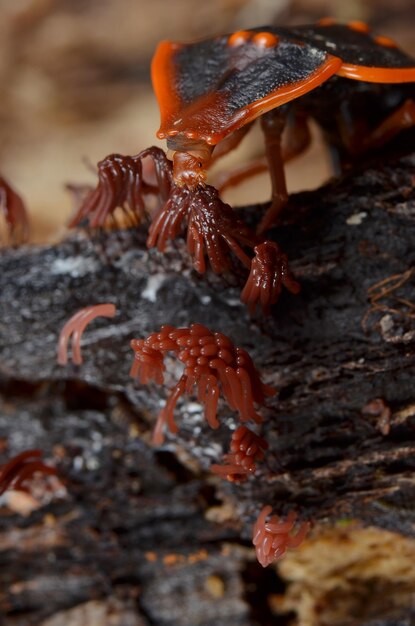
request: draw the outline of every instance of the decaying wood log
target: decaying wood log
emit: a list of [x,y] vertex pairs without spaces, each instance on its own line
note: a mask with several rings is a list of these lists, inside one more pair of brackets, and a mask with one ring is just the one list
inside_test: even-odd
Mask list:
[[[415,336],[415,253],[412,234],[415,223],[414,155],[352,174],[315,192],[292,196],[282,226],[271,234],[289,256],[291,267],[303,287],[299,296],[283,293],[270,318],[250,317],[238,298],[245,276],[239,267],[232,276],[198,275],[191,269],[183,241],[174,243],[165,256],[145,248],[145,229],[87,237],[75,234],[57,246],[6,251],[0,261],[0,370],[2,394],[0,433],[4,443],[1,461],[23,449],[39,447],[56,462],[66,490],[51,496],[39,495],[40,506],[25,517],[18,516],[16,498],[4,501],[0,523],[0,608],[8,624],[22,626],[88,623],[95,610],[103,623],[120,625],[171,624],[189,625],[274,623],[258,594],[254,600],[247,590],[255,577],[266,586],[274,584],[275,571],[261,575],[248,548],[252,524],[263,504],[271,504],[277,514],[296,508],[301,518],[328,524],[352,519],[411,537],[415,536],[415,398],[414,394]],[[267,402],[263,432],[271,447],[264,463],[259,464],[257,474],[244,485],[230,485],[211,475],[208,468],[225,453],[236,416],[224,403],[219,406],[220,430],[212,431],[204,421],[202,407],[189,397],[177,405],[179,433],[158,450],[150,448],[150,434],[167,387],[142,387],[128,377],[132,358],[129,340],[146,336],[164,324],[187,326],[196,321],[224,333],[249,351],[265,382],[278,388],[278,395]],[[81,307],[106,301],[117,305],[115,318],[96,320],[82,338],[83,366],[56,364],[56,340],[65,321]],[[177,364],[169,363],[166,386],[178,378]],[[408,606],[392,623],[407,623]],[[247,218],[261,207],[245,208]]]

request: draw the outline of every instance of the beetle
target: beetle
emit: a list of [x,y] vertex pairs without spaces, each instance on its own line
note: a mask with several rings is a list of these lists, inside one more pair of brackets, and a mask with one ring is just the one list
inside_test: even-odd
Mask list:
[[[282,27],[259,27],[188,44],[165,41],[159,44],[152,62],[152,78],[161,113],[160,139],[166,139],[170,158],[158,147],[147,148],[134,156],[110,155],[98,164],[98,186],[88,193],[71,222],[71,227],[87,222],[92,227],[101,227],[113,221],[116,208],[121,207],[130,222],[136,224],[147,218],[151,219],[147,246],[164,251],[168,240],[176,239],[185,222],[187,227],[187,247],[197,271],[203,273],[206,269],[205,256],[216,274],[230,271],[235,256],[250,273],[240,296],[252,313],[258,304],[266,315],[279,297],[282,287],[296,295],[300,288],[289,268],[288,258],[274,241],[265,239],[264,232],[274,225],[287,200],[283,162],[301,153],[309,144],[308,118],[312,117],[320,124],[339,163],[343,165],[359,155],[384,144],[404,129],[415,125],[415,62],[386,37],[372,35],[367,24],[355,21],[343,26],[326,19],[314,26]],[[265,149],[272,182],[272,200],[255,233],[221,198],[216,188],[206,184],[207,169],[214,160],[237,146],[253,123],[260,116],[265,138]],[[145,166],[149,159],[153,161],[155,185],[146,180]],[[158,208],[152,212],[146,197],[152,195]],[[288,141],[282,146],[284,129],[288,130]]]
[[373,35],[365,23],[358,21],[340,25],[328,17],[315,25],[292,27],[258,27],[187,44],[165,41],[159,44],[152,62],[152,79],[161,114],[161,126],[156,136],[166,140],[173,160],[173,178],[176,185],[194,189],[205,184],[207,169],[213,160],[237,146],[255,120],[260,117],[265,139],[265,149],[272,182],[272,201],[258,228],[262,233],[274,224],[287,199],[281,142],[283,129],[287,127],[291,137],[288,147],[289,158],[305,150],[310,140],[306,119],[313,117],[322,128],[338,161],[344,163],[361,153],[376,148],[392,138],[403,129],[415,125],[415,61],[397,47],[389,37]]

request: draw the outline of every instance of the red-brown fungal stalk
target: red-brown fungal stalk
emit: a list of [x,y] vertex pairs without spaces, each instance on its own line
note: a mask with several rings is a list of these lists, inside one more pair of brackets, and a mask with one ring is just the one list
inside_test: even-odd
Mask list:
[[295,294],[300,291],[300,285],[295,279],[289,267],[287,256],[281,252],[277,244],[270,241],[266,241],[254,247],[255,257],[252,259],[250,273],[244,288],[241,294],[241,299],[248,307],[252,314],[255,308],[258,303],[265,314],[269,314],[270,306],[276,302],[281,292],[282,286],[285,286],[290,292]]
[[253,420],[258,423],[262,422],[262,417],[255,411],[254,404],[264,405],[266,396],[274,395],[275,390],[261,382],[259,375],[248,353],[243,349],[235,346],[229,338],[221,333],[215,333],[200,324],[193,324],[188,328],[176,328],[172,326],[162,326],[159,332],[152,333],[145,339],[135,339],[130,343],[135,355],[130,374],[133,378],[138,378],[143,385],[153,379],[160,385],[163,381],[164,366],[163,361],[165,353],[172,351],[185,366],[183,374],[171,392],[165,406],[159,414],[153,436],[153,442],[158,445],[164,441],[163,430],[166,422],[171,432],[176,433],[178,428],[174,420],[174,411],[178,398],[185,393],[190,393],[196,384],[198,401],[205,405],[205,417],[211,428],[219,428],[219,423],[216,416],[220,390],[231,409],[237,410],[242,421]]
[[265,451],[268,447],[267,441],[263,438],[257,435],[245,426],[241,425],[236,429],[232,435],[230,447],[230,452],[224,456],[222,465],[217,464],[211,465],[211,471],[216,474],[229,481],[238,483],[246,481],[248,475],[256,473],[256,462],[263,460]]
[[[70,222],[69,226],[73,227],[81,224],[86,221],[93,228],[106,226],[117,208],[121,208],[127,216],[128,221],[134,224],[140,224],[146,216],[146,195],[156,195],[161,203],[165,204],[170,194],[172,183],[171,164],[168,160],[163,150],[156,147],[150,147],[133,156],[125,156],[118,154],[111,154],[98,163],[98,185],[87,194],[80,207]],[[147,158],[152,158],[154,165],[154,173],[158,185],[153,185],[146,182],[143,175],[143,161]]]
[[73,315],[65,324],[60,333],[58,343],[57,359],[59,365],[66,365],[68,361],[68,354],[67,352],[69,339],[72,334],[72,360],[74,364],[79,365],[83,363],[81,352],[80,342],[84,331],[87,325],[93,320],[98,317],[114,317],[116,310],[115,304],[105,304],[93,305],[82,309]]
[[4,214],[5,220],[7,225],[8,235],[11,243],[18,244],[26,242],[29,236],[29,222],[27,213],[24,202],[20,196],[6,181],[3,177],[0,177],[0,212]]
[[8,489],[19,490],[26,490],[23,484],[32,478],[34,474],[39,473],[51,475],[56,475],[56,469],[45,464],[41,461],[42,453],[40,450],[34,449],[25,451],[11,458],[7,463],[0,467],[0,496]]
[[256,236],[242,220],[238,218],[230,206],[221,200],[216,189],[211,186],[204,186],[191,190],[185,187],[175,187],[167,203],[159,210],[150,227],[147,243],[148,247],[157,246],[159,251],[164,251],[167,241],[175,239],[179,233],[183,221],[187,217],[187,247],[193,261],[194,268],[201,273],[206,272],[205,254],[214,272],[220,274],[228,270],[230,266],[230,250],[246,267],[250,267],[250,258],[244,251],[241,246],[246,246],[252,248],[255,244]]
[[285,520],[273,515],[267,520],[272,511],[271,506],[265,506],[262,510],[253,528],[253,543],[255,547],[257,558],[260,564],[264,567],[284,557],[287,550],[298,547],[306,536],[310,528],[310,522],[302,522],[297,525],[297,529],[295,534],[291,534],[295,526],[297,516],[295,512],[291,511]]
[[[183,221],[187,218],[187,247],[193,261],[194,268],[200,273],[206,272],[206,255],[214,272],[220,274],[229,270],[231,262],[230,251],[234,254],[246,268],[250,268],[250,273],[241,296],[242,301],[247,304],[252,314],[258,303],[265,314],[269,314],[271,305],[276,303],[283,286],[293,293],[299,293],[300,287],[289,268],[287,256],[281,252],[277,244],[270,241],[259,242],[257,235],[238,217],[230,206],[221,200],[216,189],[209,185],[192,190],[182,187],[174,187],[169,199],[156,215],[150,227],[147,242],[148,247],[157,246],[159,251],[164,252],[167,241],[175,239],[181,230]],[[255,256],[252,260],[243,248],[254,249]]]

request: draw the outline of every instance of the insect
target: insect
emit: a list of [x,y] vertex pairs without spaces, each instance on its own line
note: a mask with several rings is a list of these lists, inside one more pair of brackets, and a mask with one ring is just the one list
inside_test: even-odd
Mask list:
[[[288,258],[275,242],[266,240],[264,232],[274,225],[287,200],[283,162],[300,154],[310,143],[308,120],[312,117],[321,125],[337,164],[345,165],[358,155],[380,146],[405,128],[415,126],[415,63],[388,38],[372,36],[367,26],[359,21],[340,26],[329,19],[316,25],[291,28],[261,27],[189,44],[162,42],[155,53],[152,65],[152,78],[161,113],[161,124],[157,137],[167,139],[168,159],[160,148],[149,148],[132,157],[110,155],[98,164],[99,184],[87,196],[71,222],[71,227],[86,223],[93,227],[102,227],[113,222],[116,209],[120,206],[135,223],[151,219],[147,245],[163,252],[167,243],[187,228],[187,247],[197,272],[206,271],[206,256],[214,273],[231,270],[231,253],[250,272],[240,297],[253,314],[258,304],[267,315],[284,287],[295,295],[300,288],[289,268]],[[259,221],[257,232],[247,226],[231,207],[223,202],[217,190],[206,182],[208,168],[215,159],[235,148],[259,116],[264,133],[266,155],[272,183],[271,205]],[[143,167],[149,159],[153,162],[155,184],[145,179]],[[146,200],[152,196],[159,208],[154,212],[148,211]],[[248,167],[243,176],[258,170]]]
[[[189,44],[164,41],[159,46],[152,62],[152,79],[161,114],[161,124],[157,137],[166,139],[173,163],[173,179],[177,185],[193,189],[205,183],[208,168],[212,161],[236,147],[256,119],[260,117],[265,139],[265,148],[272,184],[272,198],[270,207],[259,224],[259,231],[264,232],[275,223],[287,199],[283,161],[302,152],[309,144],[308,118],[313,117],[322,128],[337,161],[342,164],[355,155],[376,148],[391,139],[401,130],[415,125],[415,97],[413,84],[403,85],[415,82],[415,61],[401,51],[390,38],[372,35],[368,26],[360,21],[342,25],[326,17],[316,25],[284,28],[269,26],[240,31]],[[282,149],[282,135],[285,128],[288,132],[288,144]]]

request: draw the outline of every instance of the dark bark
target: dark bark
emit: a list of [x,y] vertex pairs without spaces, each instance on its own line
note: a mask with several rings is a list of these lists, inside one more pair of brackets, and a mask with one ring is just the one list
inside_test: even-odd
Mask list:
[[[239,267],[231,277],[199,276],[190,268],[184,244],[178,241],[165,256],[145,249],[145,230],[100,236],[99,241],[75,235],[57,246],[6,251],[1,260],[0,289],[2,409],[0,415],[0,434],[10,444],[2,459],[27,448],[38,447],[57,459],[69,493],[26,518],[8,514],[1,517],[1,578],[0,607],[10,624],[38,624],[42,618],[83,602],[106,597],[134,609],[135,621],[120,621],[116,624],[251,624],[250,603],[244,585],[248,555],[239,545],[249,545],[252,524],[263,504],[271,504],[278,514],[295,507],[302,518],[328,522],[350,517],[414,537],[415,398],[413,393],[415,328],[413,227],[415,223],[414,156],[349,176],[315,192],[292,196],[282,226],[272,234],[286,253],[303,289],[299,296],[283,293],[270,318],[250,317],[238,298],[245,276]],[[130,338],[146,336],[164,324],[187,326],[196,321],[223,332],[249,351],[265,380],[280,392],[261,413],[265,416],[264,433],[271,447],[265,461],[246,485],[234,486],[212,478],[208,470],[227,448],[235,416],[223,402],[220,408],[221,429],[213,432],[204,421],[200,407],[186,398],[178,407],[179,436],[170,437],[162,451],[149,448],[149,434],[167,387],[139,386],[128,378],[131,359]],[[56,341],[63,323],[79,308],[100,302],[113,302],[119,311],[113,320],[98,320],[83,335],[83,366],[56,366]],[[390,432],[363,410],[366,403],[381,397],[391,409]],[[403,285],[371,304],[368,289],[380,281],[401,274]],[[223,500],[235,508],[227,523],[214,522],[206,512]],[[218,600],[205,580],[219,575],[225,583],[223,597]],[[163,557],[175,553],[177,564],[164,566]],[[43,524],[45,510],[54,516],[51,529]],[[169,387],[178,373],[171,367],[165,381]],[[247,218],[261,208],[246,210]]]

